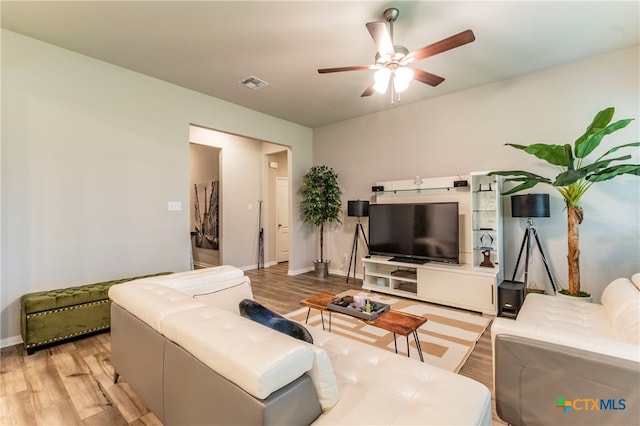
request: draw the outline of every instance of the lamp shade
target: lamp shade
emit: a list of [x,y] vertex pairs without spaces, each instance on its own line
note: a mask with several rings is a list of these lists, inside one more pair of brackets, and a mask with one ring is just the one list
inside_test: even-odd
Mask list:
[[348,201],[348,216],[353,217],[369,217],[369,201],[355,200],[357,201]]
[[524,217],[528,218],[535,217],[550,217],[549,194],[527,194],[523,195],[515,195],[511,197],[511,201],[512,217]]

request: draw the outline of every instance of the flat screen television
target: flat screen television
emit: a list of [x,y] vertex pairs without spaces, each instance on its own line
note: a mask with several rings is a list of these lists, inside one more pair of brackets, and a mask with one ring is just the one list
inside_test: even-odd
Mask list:
[[370,255],[392,256],[395,261],[415,263],[440,262],[455,264],[459,263],[459,229],[458,202],[432,202],[430,203],[373,204],[369,205],[369,251]]

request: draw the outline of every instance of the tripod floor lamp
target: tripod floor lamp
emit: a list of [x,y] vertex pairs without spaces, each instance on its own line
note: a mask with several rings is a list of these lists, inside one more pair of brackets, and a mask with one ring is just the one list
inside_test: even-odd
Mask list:
[[523,252],[526,246],[524,277],[524,284],[526,289],[528,284],[528,271],[531,246],[534,238],[541,254],[544,265],[555,294],[556,287],[553,279],[532,218],[546,217],[550,217],[549,198],[549,194],[527,194],[525,195],[515,195],[511,197],[512,217],[525,217],[527,221],[525,232],[513,274],[512,281],[515,281],[517,272]]
[[346,282],[347,284],[349,281],[352,265],[353,263],[353,277],[355,280],[357,266],[358,250],[358,244],[361,234],[364,239],[368,252],[369,246],[361,221],[361,217],[368,217],[369,213],[369,201],[355,200],[357,201],[348,201],[348,217],[357,217],[357,222],[354,233],[353,242]]

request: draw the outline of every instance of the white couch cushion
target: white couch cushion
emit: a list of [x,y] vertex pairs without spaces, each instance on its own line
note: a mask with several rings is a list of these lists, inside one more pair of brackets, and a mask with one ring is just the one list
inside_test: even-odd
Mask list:
[[[622,339],[616,329],[619,327],[623,330],[633,330],[634,318],[630,309],[622,307],[617,313],[618,304],[627,305],[639,302],[636,294],[626,292],[629,288],[629,279],[616,280],[608,286],[602,296],[603,302],[611,305],[618,322],[616,325],[610,311],[605,305],[575,301],[569,298],[536,294],[528,294],[516,320],[497,318],[493,321],[491,330],[493,342],[499,333],[533,339],[635,361],[640,361],[640,353],[637,343],[633,343],[633,338]],[[635,322],[640,321],[636,313]]]
[[597,336],[610,337],[614,336],[613,327],[608,312],[603,305],[578,301],[573,301],[568,297],[561,297],[531,293],[527,295],[524,303],[518,314],[517,323],[528,323],[551,327],[556,330],[569,332],[579,336]]
[[394,425],[437,424],[492,425],[491,394],[485,386],[469,378],[351,339],[310,327],[315,345],[323,347],[329,356],[335,373],[340,394],[340,400],[334,407],[326,411],[315,421],[313,425]]
[[331,362],[327,353],[324,349],[315,345],[310,345],[314,353],[314,360],[312,369],[308,372],[313,381],[322,409],[325,410],[331,408],[339,401],[340,397],[335,374]]
[[192,295],[196,299],[209,305],[224,309],[239,315],[239,303],[244,299],[249,299],[254,300],[249,277],[243,276],[243,277],[231,279],[215,283],[208,283],[203,285],[186,288],[180,290]]
[[283,387],[313,368],[314,353],[308,344],[225,310],[209,306],[200,308],[176,313],[165,318],[163,325],[164,335],[182,347],[206,365],[257,398],[264,399],[274,391]]
[[110,287],[109,292],[110,299],[146,323],[158,332],[163,333],[162,325],[164,318],[173,313],[201,307],[207,304],[196,300],[191,296],[172,288],[151,283],[140,280],[135,280],[116,285]]
[[606,287],[601,297],[602,304],[606,309],[611,320],[615,336],[622,340],[638,345],[640,342],[640,291],[629,279],[621,278],[613,281]]
[[228,265],[211,267],[159,276],[145,278],[138,280],[138,282],[153,283],[173,288],[179,290],[191,287],[196,287],[242,277],[244,273],[240,268]]

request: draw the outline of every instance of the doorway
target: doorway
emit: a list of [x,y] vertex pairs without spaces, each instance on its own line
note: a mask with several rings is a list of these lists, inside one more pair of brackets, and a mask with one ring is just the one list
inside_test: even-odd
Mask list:
[[[217,131],[191,124],[190,129],[190,142],[196,146],[216,149],[218,153],[218,160],[208,160],[208,164],[217,164],[219,172],[219,257],[206,259],[200,257],[197,248],[191,247],[194,254],[194,267],[198,261],[204,266],[228,264],[247,269],[255,268],[263,262],[264,266],[269,266],[277,263],[276,244],[277,236],[276,177],[290,179],[289,173],[292,159],[291,150],[287,147],[281,145]],[[289,206],[286,212],[291,216],[291,187],[286,198]],[[264,245],[259,244],[262,226],[264,229]],[[196,212],[192,209],[190,217],[194,218]],[[192,182],[189,193],[194,191]],[[194,173],[194,166],[192,162],[191,167]],[[290,237],[285,243],[290,244]],[[191,232],[196,231],[192,225]],[[204,196],[204,191],[198,193]]]
[[290,151],[280,146],[272,144],[264,148],[275,150],[266,154],[267,173],[266,180],[268,184],[268,208],[269,216],[267,237],[270,237],[270,241],[267,245],[269,249],[271,262],[275,264],[289,261],[290,239],[291,192],[290,188],[289,171]]
[[276,235],[276,259],[277,263],[288,262],[289,258],[289,182],[288,178],[276,177],[276,220],[277,224]]

